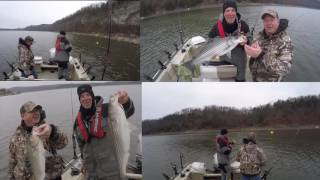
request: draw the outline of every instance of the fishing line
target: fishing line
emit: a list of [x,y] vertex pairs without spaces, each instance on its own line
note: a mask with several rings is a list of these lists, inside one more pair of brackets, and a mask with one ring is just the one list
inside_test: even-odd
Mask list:
[[[183,29],[181,15],[182,12],[178,12],[178,27],[179,29],[178,30],[180,38],[180,42],[182,46],[184,44],[183,35]],[[177,3],[178,8],[180,9],[179,4],[180,4],[180,0],[178,0]]]
[[71,120],[73,124],[74,117],[73,115],[74,115],[73,101],[73,95],[72,88],[70,88],[71,104],[71,110],[72,112],[71,117],[72,119]]
[[107,0],[107,5],[108,3],[107,7],[108,17],[109,24],[108,22],[108,34],[107,49],[105,57],[106,58],[106,62],[105,62],[103,71],[101,79],[102,81],[104,78],[104,77],[106,70],[107,66],[106,63],[111,64],[111,60],[108,60],[109,52],[110,54],[111,38],[112,22],[112,2],[111,0]]

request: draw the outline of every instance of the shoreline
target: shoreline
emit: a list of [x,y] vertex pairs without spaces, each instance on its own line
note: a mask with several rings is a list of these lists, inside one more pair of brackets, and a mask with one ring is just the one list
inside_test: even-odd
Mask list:
[[[191,11],[208,9],[215,8],[222,8],[223,3],[216,3],[218,4],[204,5],[200,5],[185,9],[182,9],[182,8],[169,11],[164,11],[166,10],[155,12],[157,13],[148,16],[140,17],[141,20],[146,20],[163,16],[175,14],[185,12]],[[285,4],[267,3],[257,3],[247,2],[243,2],[241,3],[237,3],[238,7],[251,6],[265,6],[263,5],[272,6],[280,6],[295,7],[306,8],[319,10],[320,8],[315,8],[306,6],[302,6],[290,4]]]
[[[119,34],[111,34],[111,39],[114,40],[124,42],[135,44],[139,45],[139,36],[135,35]],[[93,37],[108,38],[108,36],[106,35],[101,34],[97,33],[87,33],[73,32],[69,32],[69,34],[76,35],[90,36]]]
[[[139,37],[138,35],[130,34],[120,34],[114,33],[112,34],[111,35],[111,39],[117,41],[125,42],[134,44],[139,45]],[[73,32],[67,32],[67,34],[78,35],[86,36],[97,37],[104,38],[108,38],[108,36],[103,34],[97,33],[91,33]],[[46,31],[32,30],[14,29],[0,29],[0,33],[2,31],[21,31],[38,32],[50,32],[59,34],[58,33],[60,32],[52,31]]]
[[[234,128],[227,128],[229,132],[233,132],[252,131],[268,131],[287,130],[309,130],[316,129],[320,130],[320,125],[304,125],[302,126],[283,126],[273,127],[269,126],[263,127],[252,127]],[[158,136],[177,135],[184,135],[201,134],[205,134],[210,133],[213,131],[218,131],[222,128],[218,128],[214,129],[210,129],[196,130],[191,130],[175,132],[167,132],[151,134],[143,135],[141,136]]]

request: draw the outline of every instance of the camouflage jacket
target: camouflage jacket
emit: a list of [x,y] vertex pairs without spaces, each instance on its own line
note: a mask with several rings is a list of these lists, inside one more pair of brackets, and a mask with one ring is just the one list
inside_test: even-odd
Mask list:
[[[9,149],[10,154],[9,161],[9,180],[33,180],[33,173],[31,170],[31,164],[27,156],[27,145],[29,144],[29,140],[31,133],[26,129],[22,123],[17,129],[10,142]],[[44,148],[48,151],[50,151],[63,148],[67,145],[68,141],[67,137],[62,133],[53,125],[51,125],[52,129],[51,135],[49,139],[43,142]],[[62,163],[61,161],[57,162],[57,160],[62,158],[54,158],[59,156],[51,154],[51,156],[46,157],[46,177],[52,178],[62,175],[56,172],[62,172],[58,169],[56,169],[56,166],[62,167],[57,163]]]
[[266,157],[262,149],[256,146],[258,145],[251,143],[248,144],[244,145],[240,148],[240,149],[237,155],[236,160],[240,162],[240,170],[241,174],[250,175],[256,175],[260,173],[261,171],[261,167],[265,165],[266,161]]
[[288,26],[288,20],[282,19],[281,18],[279,27],[277,32],[271,36],[267,36],[264,31],[260,32],[256,40],[259,44],[262,49],[262,53],[256,58],[250,58],[249,66],[254,81],[281,81],[290,71],[292,65],[293,51],[293,46],[291,40],[289,36],[285,30]]
[[28,46],[23,39],[19,39],[18,52],[19,52],[18,56],[19,60],[19,68],[24,71],[26,75],[29,75],[33,73],[30,70],[34,63],[33,58],[34,60],[34,56],[31,50]]

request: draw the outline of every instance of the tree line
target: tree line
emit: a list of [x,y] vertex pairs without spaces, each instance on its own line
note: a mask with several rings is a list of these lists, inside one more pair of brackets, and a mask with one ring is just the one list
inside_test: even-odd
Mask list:
[[[106,35],[109,31],[109,19],[108,17],[110,9],[105,1],[100,3],[92,4],[86,7],[84,7],[74,13],[67,16],[51,24],[34,25],[24,28],[24,30],[47,31],[57,31],[64,30],[68,32],[93,33],[102,34]],[[120,34],[130,34],[139,35],[140,30],[139,25],[139,17],[140,5],[138,1],[113,1],[112,6],[111,27],[111,33]]]
[[[168,11],[173,11],[173,10],[190,8],[200,6],[214,5],[217,4],[222,3],[226,0],[160,0],[162,1],[156,0],[141,0],[141,16],[145,17],[149,16],[154,15]],[[320,4],[318,0],[303,0],[305,1],[297,0],[237,0],[238,3],[244,2],[251,3],[267,3],[265,4],[271,3],[289,5],[294,5],[307,7],[316,8],[320,8]]]
[[245,108],[239,109],[232,107],[226,107],[211,105],[213,106],[207,106],[203,108],[187,108],[175,113],[167,115],[159,119],[145,120],[142,123],[142,131],[144,135],[167,132],[177,132],[191,130],[201,130],[223,128],[234,128],[257,127],[280,127],[287,126],[285,127],[307,125],[320,125],[320,95],[314,95],[312,96],[305,96],[294,98],[290,98],[286,100],[279,100],[275,102],[251,108]]

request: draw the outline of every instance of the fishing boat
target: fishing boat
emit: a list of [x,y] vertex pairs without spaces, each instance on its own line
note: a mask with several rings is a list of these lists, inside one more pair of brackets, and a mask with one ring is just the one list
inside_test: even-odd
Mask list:
[[150,79],[155,82],[188,81],[196,82],[203,81],[234,81],[237,71],[237,67],[226,61],[221,61],[219,57],[212,57],[208,58],[205,62],[197,66],[194,72],[190,71],[184,64],[192,60],[200,54],[203,49],[207,46],[208,42],[204,37],[200,36],[196,36],[189,39],[180,47],[176,46],[176,51],[173,53],[165,52],[168,56],[168,60],[165,62],[158,61],[161,67]]
[[[176,164],[172,163],[171,164],[172,168],[174,172],[174,175],[170,177],[170,176],[164,173],[163,174],[164,177],[168,180],[220,180],[221,178],[221,173],[219,168],[218,167],[217,154],[215,153],[213,157],[213,168],[215,169],[210,169],[205,163],[201,162],[194,162],[183,165],[183,156],[184,155],[180,154],[180,164],[181,168],[179,171]],[[241,175],[240,172],[240,162],[235,161],[230,164],[231,172],[231,180],[240,180]],[[271,169],[262,172],[260,176],[262,180],[267,180],[267,176],[269,175],[272,168],[269,168]]]
[[[189,179],[196,180],[217,180],[221,179],[221,173],[220,171],[215,164],[216,161],[217,163],[217,158],[216,154],[214,155],[213,159],[213,165],[214,169],[210,169],[205,163],[201,162],[196,162],[188,163],[184,165],[183,162],[183,154],[180,154],[180,170],[178,170],[177,164],[171,163],[172,168],[174,172],[174,175],[170,177],[170,176],[164,173],[163,174],[164,177],[168,180],[191,180]],[[231,178],[232,180],[236,180],[240,179],[240,176],[239,163],[235,162],[231,165],[232,170],[231,174]]]
[[[79,155],[75,158],[74,158],[70,161],[66,163],[65,162],[65,167],[66,167],[64,172],[62,175],[62,179],[65,180],[85,180],[85,176],[84,175],[81,171],[82,164],[82,160],[79,153]],[[138,154],[136,156],[136,160],[134,165],[132,164],[128,164],[127,167],[128,176],[127,179],[130,180],[142,180],[142,156]]]
[[[11,69],[10,73],[3,72],[4,76],[4,80],[45,80],[43,81],[50,80],[61,80],[59,79],[58,78],[58,65],[52,61],[50,60],[54,57],[55,51],[54,47],[53,48],[49,50],[50,54],[50,59],[48,60],[44,60],[43,57],[39,56],[35,56],[34,59],[34,68],[38,75],[38,79],[31,78],[27,78],[23,77],[21,72],[18,67],[17,64],[7,62]],[[87,81],[94,79],[94,76],[91,76],[89,72],[91,68],[88,64],[86,68],[85,69],[85,64],[81,62],[81,56],[80,54],[80,58],[77,58],[70,56],[69,60],[69,64],[68,71],[69,77],[66,79],[61,79],[64,80],[71,80],[75,81],[80,80],[89,80]]]

